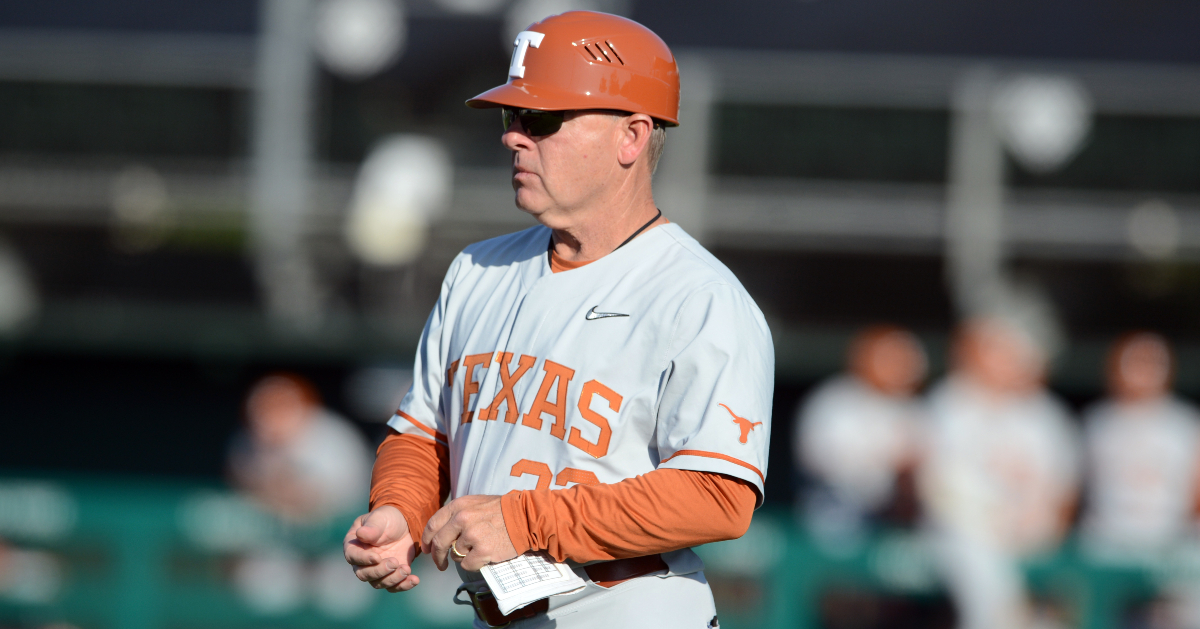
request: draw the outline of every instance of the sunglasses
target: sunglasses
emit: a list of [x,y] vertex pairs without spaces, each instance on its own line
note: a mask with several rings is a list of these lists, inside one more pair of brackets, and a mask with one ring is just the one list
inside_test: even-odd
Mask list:
[[[552,134],[560,130],[568,111],[548,111],[507,107],[501,107],[503,129],[506,133],[514,121],[519,119],[523,130],[531,136],[543,136]],[[616,114],[627,115],[626,112],[614,110],[575,110],[579,111],[605,111]],[[654,120],[653,127],[658,130],[662,125],[658,120]]]
[[509,129],[515,119],[519,119],[523,130],[531,136],[543,136],[553,134],[561,129],[566,111],[546,111],[508,107],[502,107],[502,120],[504,131]]

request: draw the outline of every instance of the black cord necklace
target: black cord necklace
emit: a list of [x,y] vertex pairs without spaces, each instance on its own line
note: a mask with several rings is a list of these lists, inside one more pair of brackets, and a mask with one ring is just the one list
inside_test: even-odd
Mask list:
[[[634,232],[624,241],[612,251],[616,251],[627,244],[640,234],[647,229],[662,216],[661,209],[656,208],[658,213],[649,221]],[[553,236],[551,238],[548,247],[548,252],[553,250],[554,244]]]
[[657,209],[657,213],[650,221],[643,225],[612,251],[614,251],[623,247],[648,228],[662,216],[661,209]]

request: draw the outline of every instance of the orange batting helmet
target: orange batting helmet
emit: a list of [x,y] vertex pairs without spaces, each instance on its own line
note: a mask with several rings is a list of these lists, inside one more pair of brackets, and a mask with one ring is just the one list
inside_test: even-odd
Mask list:
[[645,114],[669,126],[678,126],[679,98],[679,76],[676,61],[666,44],[650,30],[634,21],[614,15],[588,11],[570,11],[538,21],[517,36],[507,83],[485,92],[467,101],[468,106],[476,108],[510,107],[548,111],[588,109],[609,109]]

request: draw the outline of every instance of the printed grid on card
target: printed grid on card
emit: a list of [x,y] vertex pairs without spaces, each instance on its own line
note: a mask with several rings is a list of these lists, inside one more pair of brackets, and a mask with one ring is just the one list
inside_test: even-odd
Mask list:
[[542,582],[561,579],[562,575],[554,565],[537,555],[522,555],[512,560],[491,566],[494,575],[505,592],[510,592],[517,589]]

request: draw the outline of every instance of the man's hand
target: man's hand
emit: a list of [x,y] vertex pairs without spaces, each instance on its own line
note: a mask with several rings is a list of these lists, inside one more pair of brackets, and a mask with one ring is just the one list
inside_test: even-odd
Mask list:
[[399,510],[392,506],[385,505],[357,518],[344,539],[343,549],[347,562],[354,567],[354,573],[362,581],[367,582],[377,589],[385,589],[390,592],[407,591],[419,584],[419,577],[411,574],[411,564],[418,551],[410,534],[406,520]]
[[[501,508],[501,496],[470,495],[455,499],[437,511],[429,521],[423,533],[422,550],[430,555],[439,569],[444,571],[448,566],[448,557],[460,562],[465,570],[476,571],[489,564],[508,560],[516,557],[516,551],[508,535]],[[450,553],[451,545],[465,557],[460,557]]]

